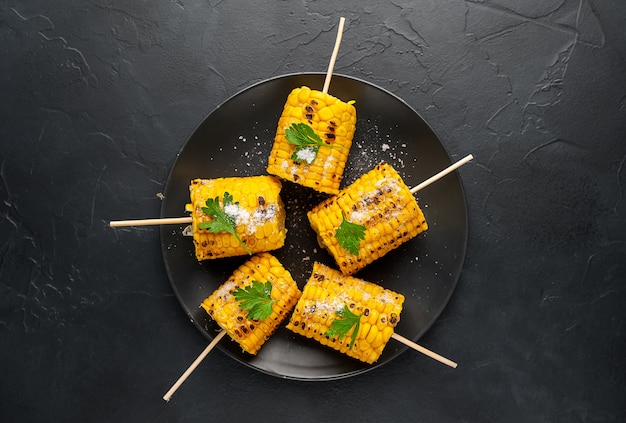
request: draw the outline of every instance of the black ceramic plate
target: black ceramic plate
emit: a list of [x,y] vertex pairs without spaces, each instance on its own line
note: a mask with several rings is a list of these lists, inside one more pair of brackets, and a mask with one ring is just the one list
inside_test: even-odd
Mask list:
[[[324,74],[294,74],[271,79],[248,88],[229,99],[205,118],[186,142],[174,164],[165,189],[161,215],[165,217],[181,216],[189,193],[188,186],[191,179],[259,175],[264,174],[277,123],[287,96],[292,89],[304,85],[320,90],[323,85]],[[403,294],[406,299],[396,332],[413,340],[420,338],[434,322],[448,302],[456,286],[465,256],[468,229],[465,198],[459,176],[453,173],[416,194],[430,229],[354,275]],[[411,188],[452,163],[447,151],[433,131],[413,109],[393,94],[363,81],[334,74],[329,92],[344,101],[356,100],[357,117],[356,132],[343,180],[344,187],[383,159],[393,165]],[[277,376],[295,379],[330,379],[351,376],[388,362],[408,348],[391,339],[375,366],[367,365],[284,329],[285,322],[261,349],[257,356],[248,355],[233,341],[226,337],[218,345],[224,352],[252,368]],[[182,235],[182,225],[161,227],[162,249],[165,265],[174,291],[187,314],[205,336],[211,339],[219,329],[200,306],[201,301],[227,279],[247,257],[230,258],[199,263],[195,258],[191,238]],[[288,233],[284,247],[273,253],[291,273],[301,288],[307,282],[314,260],[336,267],[332,257],[317,246],[315,234],[308,224],[305,212],[327,196],[285,181],[281,195],[286,205]]]

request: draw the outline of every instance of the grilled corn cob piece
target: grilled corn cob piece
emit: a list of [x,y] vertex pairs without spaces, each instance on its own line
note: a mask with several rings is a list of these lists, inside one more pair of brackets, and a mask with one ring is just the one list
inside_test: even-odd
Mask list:
[[[239,343],[243,350],[251,354],[255,355],[268,338],[272,335],[289,313],[301,296],[301,292],[290,274],[275,257],[268,253],[260,253],[252,257],[235,271],[230,278],[200,304],[214,321],[235,341]],[[249,310],[243,308],[242,303],[235,298],[235,294],[238,289],[244,289],[252,286],[254,282],[271,283],[271,314],[263,319],[254,319],[249,317]]]
[[[186,210],[192,213],[192,222],[191,227],[197,260],[203,260],[250,254],[278,249],[283,246],[286,235],[284,205],[280,197],[281,183],[276,177],[266,175],[262,176],[220,178],[216,179],[193,179],[190,185],[190,197],[191,203],[186,205]],[[200,228],[201,223],[216,220],[203,212],[207,199],[219,198],[220,208],[236,221],[236,233],[241,242],[233,234],[226,232],[211,232],[205,228]],[[224,207],[224,193],[230,193],[233,204]]]
[[[316,340],[349,356],[370,364],[378,359],[391,336],[400,318],[404,296],[375,284],[350,276],[346,276],[336,270],[316,262],[311,275],[286,327],[294,332]],[[347,307],[353,315],[351,319],[356,319],[355,324],[341,334],[329,334],[334,322],[347,319],[346,314],[341,312]]]
[[[342,272],[347,275],[353,274],[375,260],[383,256],[428,228],[424,215],[413,195],[392,166],[385,162],[381,162],[335,196],[328,198],[308,212],[310,224],[317,234],[318,243],[330,252]],[[344,215],[346,221],[364,227],[364,237],[358,244],[358,254],[353,254],[340,245],[337,235],[338,230],[344,220]]]
[[[355,129],[356,121],[356,110],[352,101],[346,103],[328,94],[302,86],[291,91],[287,99],[281,116],[280,116],[273,146],[268,161],[267,172],[285,179],[324,193],[334,194],[338,192]],[[286,135],[286,129],[295,123],[303,123],[309,125],[317,135],[321,137],[323,145],[318,148],[316,157],[311,156],[306,159],[313,159],[311,163],[294,161],[293,155],[299,149],[288,141]]]

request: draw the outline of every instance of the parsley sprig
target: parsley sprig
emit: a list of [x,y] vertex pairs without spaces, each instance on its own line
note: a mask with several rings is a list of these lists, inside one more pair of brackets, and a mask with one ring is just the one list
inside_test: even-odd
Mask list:
[[357,315],[351,312],[351,310],[345,304],[343,308],[335,313],[341,319],[334,319],[331,324],[330,328],[326,331],[325,335],[331,337],[339,336],[343,338],[347,335],[351,328],[355,327],[351,335],[351,341],[349,347],[351,350],[357,337],[360,326],[360,319],[361,315]]
[[312,127],[304,123],[292,123],[291,126],[285,129],[285,137],[289,143],[296,146],[296,148],[291,157],[294,162],[299,163],[303,162],[310,164],[314,161],[321,146],[346,149],[343,146],[325,143],[319,135],[314,131]]
[[241,308],[246,309],[248,318],[254,320],[263,320],[270,316],[272,312],[272,306],[276,300],[271,298],[271,294],[272,286],[270,282],[263,283],[255,280],[253,280],[251,285],[245,288],[238,288],[232,293],[236,300],[240,302]]
[[226,213],[225,208],[231,205],[238,205],[238,203],[233,203],[233,196],[226,191],[223,196],[223,204],[224,208],[220,207],[219,197],[210,198],[205,201],[206,207],[202,207],[203,212],[215,220],[202,222],[197,226],[201,229],[207,229],[211,232],[215,233],[220,232],[226,232],[235,236],[239,243],[243,246],[247,253],[251,255],[252,253],[236,232],[236,218]]
[[335,235],[340,246],[349,252],[354,255],[358,255],[360,242],[365,238],[366,227],[365,226],[347,221],[344,213],[342,210],[342,222],[337,229]]

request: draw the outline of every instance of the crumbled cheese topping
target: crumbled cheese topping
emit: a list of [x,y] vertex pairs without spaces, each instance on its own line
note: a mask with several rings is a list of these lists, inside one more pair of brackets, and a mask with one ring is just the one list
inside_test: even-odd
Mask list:
[[241,224],[246,221],[249,220],[250,214],[246,209],[236,204],[231,204],[224,207],[224,212],[235,219],[237,225]]
[[252,214],[247,210],[237,204],[230,204],[223,209],[225,213],[234,218],[237,226],[246,226],[248,234],[256,232],[258,226],[262,225],[266,222],[274,220],[276,217],[278,209],[276,204],[271,204],[265,207],[256,208]]
[[237,287],[237,285],[234,280],[229,280],[223,284],[217,289],[213,295],[217,296],[218,297],[224,297],[231,294],[230,293]]
[[317,153],[314,149],[310,148],[303,148],[298,150],[295,154],[298,160],[306,162],[307,164],[311,164],[315,159],[317,155]]
[[326,298],[322,301],[318,301],[314,303],[315,307],[315,312],[322,313],[335,313],[343,309],[343,306],[351,300],[345,293],[340,293],[342,294]]

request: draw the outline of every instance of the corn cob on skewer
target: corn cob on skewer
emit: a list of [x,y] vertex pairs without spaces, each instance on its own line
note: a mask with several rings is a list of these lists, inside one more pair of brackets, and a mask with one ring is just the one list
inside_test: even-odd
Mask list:
[[[186,209],[192,213],[192,234],[197,260],[203,260],[250,254],[278,249],[283,246],[286,235],[284,205],[280,196],[281,182],[273,176],[252,176],[250,177],[236,177],[212,179],[193,179],[190,185],[190,197],[191,203],[186,205]],[[216,219],[203,212],[207,199],[218,199],[220,208],[235,221],[235,235],[224,231],[212,232],[205,228],[201,228],[203,222],[210,222]],[[232,204],[225,205],[226,193],[232,196]]]
[[[331,95],[305,86],[292,90],[288,96],[278,124],[274,142],[268,161],[267,172],[289,181],[312,188],[323,193],[336,194],[339,189],[356,125],[356,110],[352,101],[346,103]],[[293,124],[307,124],[322,139],[322,144],[315,155],[305,149],[298,153],[299,149],[288,141],[286,130]],[[312,159],[311,163],[294,161],[294,154],[302,154],[301,159]]]
[[[346,276],[336,270],[316,262],[311,275],[295,308],[287,327],[294,332],[315,340],[359,360],[371,364],[378,359],[391,336],[400,318],[404,296],[372,283],[350,276]],[[359,322],[342,336],[328,334],[335,320],[343,320],[342,313],[344,307],[348,308]]]
[[[227,332],[232,339],[239,343],[243,350],[254,355],[274,332],[287,316],[300,297],[301,293],[291,275],[274,256],[269,253],[261,253],[252,257],[237,269],[227,281],[203,301],[201,305],[218,325]],[[244,289],[253,286],[255,282],[263,284],[271,283],[271,312],[268,317],[262,319],[252,318],[249,312],[236,297],[238,289]],[[263,300],[270,301],[269,297]]]
[[[362,176],[335,196],[328,198],[308,212],[310,224],[317,234],[319,244],[331,253],[342,272],[347,275],[353,274],[375,260],[383,256],[428,228],[424,215],[413,195],[393,167],[382,161],[370,171]],[[344,219],[348,222],[364,227],[363,239],[358,243],[356,254],[349,251],[340,244],[337,233]]]

